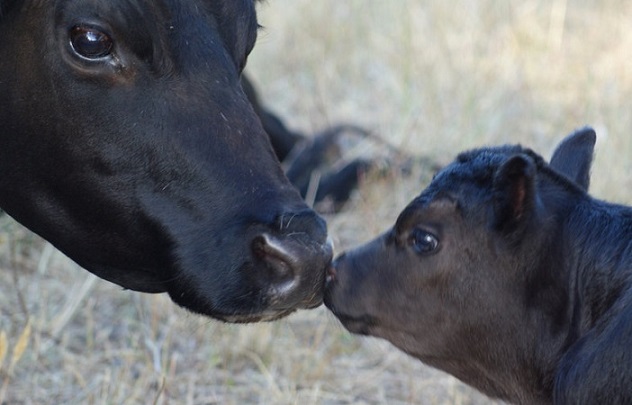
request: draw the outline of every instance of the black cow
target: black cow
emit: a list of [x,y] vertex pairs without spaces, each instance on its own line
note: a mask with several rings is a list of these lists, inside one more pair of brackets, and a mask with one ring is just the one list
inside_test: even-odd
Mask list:
[[151,293],[168,292],[175,302],[194,311],[228,321],[241,322],[275,319],[297,309],[320,305],[326,270],[332,258],[323,220],[308,208],[284,175],[270,143],[240,85],[240,74],[256,38],[257,24],[253,0],[0,0],[0,207],[96,275],[130,289]]
[[582,129],[560,143],[549,165],[531,150],[516,146],[481,149],[460,154],[456,161],[437,174],[429,186],[401,212],[393,228],[370,243],[337,258],[324,301],[351,332],[383,337],[404,351],[430,365],[450,373],[488,395],[521,404],[632,404],[632,208],[592,199],[587,192],[595,135],[591,129]]

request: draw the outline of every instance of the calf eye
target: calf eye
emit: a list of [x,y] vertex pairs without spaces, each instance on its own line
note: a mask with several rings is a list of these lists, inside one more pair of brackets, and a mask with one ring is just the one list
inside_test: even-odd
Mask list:
[[431,253],[438,247],[439,243],[437,237],[430,233],[420,228],[416,228],[412,233],[410,238],[410,242],[413,248],[417,253],[422,254],[427,254]]
[[70,31],[70,43],[74,51],[79,55],[88,59],[99,59],[107,56],[111,53],[113,46],[113,41],[110,36],[99,29],[87,26],[78,25],[73,27]]

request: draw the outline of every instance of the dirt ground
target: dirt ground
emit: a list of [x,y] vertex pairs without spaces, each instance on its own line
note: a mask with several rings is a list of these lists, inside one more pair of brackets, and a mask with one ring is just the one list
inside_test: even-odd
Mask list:
[[[632,2],[621,0],[590,1],[478,0],[464,1],[272,0],[258,4],[262,29],[247,69],[266,104],[294,129],[310,135],[338,122],[362,125],[382,140],[360,142],[348,153],[354,156],[373,156],[383,163],[367,176],[341,213],[326,216],[338,252],[373,238],[392,224],[401,208],[425,187],[436,168],[452,159],[458,151],[488,144],[522,143],[548,156],[558,141],[575,128],[586,125],[595,127],[599,136],[590,192],[600,198],[632,205]],[[94,277],[6,216],[0,217],[0,404],[488,404],[492,401],[446,374],[423,365],[380,339],[352,336],[323,308],[295,313],[279,322],[234,326],[194,315],[173,305],[166,296],[130,292]]]

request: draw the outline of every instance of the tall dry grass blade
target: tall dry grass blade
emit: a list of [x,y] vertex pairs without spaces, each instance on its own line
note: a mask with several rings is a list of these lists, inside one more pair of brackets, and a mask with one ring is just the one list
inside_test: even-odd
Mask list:
[[8,385],[10,378],[8,374],[6,374],[4,380],[0,388],[0,404],[4,404],[5,402],[4,400],[6,396],[6,394],[8,390]]
[[557,0],[552,2],[548,37],[549,35],[549,42],[553,50],[557,52],[561,49],[563,40],[567,10],[567,0]]
[[244,355],[252,360],[255,364],[259,370],[261,374],[265,377],[269,385],[269,388],[273,391],[275,396],[279,398],[283,398],[283,392],[281,388],[277,383],[277,381],[275,377],[259,355],[252,351],[247,350],[243,352]]
[[[0,390],[0,404],[4,404],[4,399],[8,390],[8,385],[16,365],[23,355],[28,345],[31,333],[31,321],[29,317],[27,321],[26,325],[14,347],[12,353],[12,358]],[[0,335],[0,360],[4,359],[8,350],[8,345],[6,335],[4,331]],[[3,362],[0,361],[0,366]]]
[[81,285],[75,285],[69,295],[64,307],[56,317],[52,320],[49,333],[52,338],[42,346],[42,351],[46,351],[70,321],[74,315],[81,307],[81,305],[85,298],[92,289],[98,278],[89,272]]
[[154,397],[153,405],[157,405],[163,394],[166,386],[166,376],[163,375],[161,380],[161,384],[159,388],[158,392],[155,398]]
[[3,330],[4,331],[0,331],[0,371],[2,368],[2,366],[8,350],[8,344],[6,332]]
[[32,320],[28,319],[25,327],[20,336],[13,349],[12,354],[11,362],[9,366],[9,373],[13,373],[12,372],[14,368],[25,352],[29,342],[31,333],[31,321]]
[[49,267],[53,256],[56,251],[55,247],[50,243],[46,243],[43,248],[41,253],[40,258],[37,264],[37,273],[42,275],[45,274]]
[[308,186],[307,192],[306,193],[305,200],[309,207],[313,207],[315,203],[316,196],[318,189],[321,177],[320,171],[316,170],[312,172]]

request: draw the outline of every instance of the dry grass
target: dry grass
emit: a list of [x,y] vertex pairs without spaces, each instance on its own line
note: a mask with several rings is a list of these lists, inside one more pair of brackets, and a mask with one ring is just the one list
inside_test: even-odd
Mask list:
[[[265,27],[248,67],[265,100],[294,127],[308,133],[338,122],[353,122],[372,129],[392,145],[414,155],[446,163],[460,150],[484,144],[522,142],[548,155],[558,140],[573,128],[587,124],[597,127],[599,139],[592,186],[593,195],[632,205],[632,3],[624,0],[588,1],[479,1],[276,0],[260,5],[260,20]],[[190,314],[172,305],[166,297],[127,292],[90,275],[4,216],[0,221],[0,394],[8,404],[415,404],[482,404],[490,401],[443,373],[427,368],[380,340],[350,336],[323,308],[298,313],[276,323],[241,326],[224,324]],[[391,224],[400,208],[424,187],[432,170],[418,164],[406,177],[397,171],[368,177],[345,212],[328,218],[331,232],[340,250],[368,240]],[[28,324],[31,328],[28,344],[19,357],[15,349]]]

